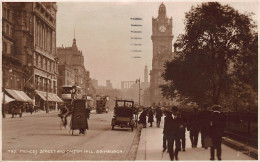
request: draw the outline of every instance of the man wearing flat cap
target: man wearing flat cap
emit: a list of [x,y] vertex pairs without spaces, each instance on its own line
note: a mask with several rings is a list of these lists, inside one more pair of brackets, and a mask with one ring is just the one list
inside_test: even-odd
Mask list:
[[215,149],[217,152],[217,156],[218,160],[221,160],[221,144],[222,138],[224,131],[224,130],[226,123],[226,118],[225,114],[220,111],[221,110],[221,106],[219,105],[213,105],[212,108],[213,112],[211,116],[210,125],[210,135],[212,139],[212,147],[210,147],[210,156],[211,154],[210,160],[215,160]]
[[[179,126],[179,120],[177,116],[178,108],[175,106],[172,107],[172,112],[166,112],[165,122],[164,127],[164,131],[163,129],[164,136],[165,136],[168,143],[168,150],[171,161],[173,161],[175,156],[175,160],[178,160],[178,153],[180,149],[180,141],[178,136]],[[175,143],[175,150],[173,149],[174,145],[174,141]]]

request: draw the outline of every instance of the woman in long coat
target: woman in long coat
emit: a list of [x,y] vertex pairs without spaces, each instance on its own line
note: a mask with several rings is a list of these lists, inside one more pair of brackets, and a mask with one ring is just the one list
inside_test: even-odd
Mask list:
[[154,122],[154,118],[153,120],[154,116],[151,108],[149,109],[148,118],[148,122],[150,123],[150,127],[152,127],[152,123]]
[[140,115],[139,118],[139,123],[144,125],[143,126],[145,129],[146,127],[146,121],[147,111],[144,109]]

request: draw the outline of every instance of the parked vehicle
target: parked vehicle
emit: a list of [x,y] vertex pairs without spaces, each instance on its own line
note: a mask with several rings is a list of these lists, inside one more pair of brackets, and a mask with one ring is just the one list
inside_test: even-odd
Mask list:
[[134,101],[128,100],[116,100],[115,102],[114,115],[112,119],[111,126],[112,126],[112,130],[114,130],[114,127],[117,126],[122,127],[120,128],[126,127],[131,128],[132,132],[133,131],[135,123],[134,114]]

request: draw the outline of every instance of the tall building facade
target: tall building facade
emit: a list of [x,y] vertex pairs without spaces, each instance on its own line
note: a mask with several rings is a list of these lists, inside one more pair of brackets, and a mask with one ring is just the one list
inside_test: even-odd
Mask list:
[[162,105],[169,104],[170,101],[164,99],[161,93],[160,85],[165,84],[165,82],[161,76],[164,70],[163,64],[164,66],[165,61],[170,60],[173,58],[172,47],[172,41],[173,37],[172,32],[172,18],[168,18],[166,14],[166,8],[164,4],[162,3],[159,7],[158,13],[158,17],[156,18],[152,18],[152,35],[151,37],[153,45],[153,54],[152,65],[152,69],[150,72],[150,92],[151,104],[154,105]]
[[24,90],[24,81],[25,83],[24,72],[22,62],[19,58],[19,54],[15,51],[15,30],[14,32],[15,26],[15,12],[11,4],[3,1],[2,6],[2,57],[2,84],[4,89]]
[[[75,71],[73,72],[72,72],[74,76],[74,82],[70,82],[70,84],[69,83],[64,81],[64,77],[63,79],[61,75],[59,79],[61,81],[58,83],[59,87],[60,90],[63,85],[75,85],[82,87],[82,94],[84,95],[88,95],[90,80],[89,71],[86,70],[84,64],[84,57],[82,53],[82,51],[78,50],[78,48],[76,43],[76,39],[74,37],[73,42],[71,47],[59,47],[57,48],[57,52],[59,60],[59,66],[66,66],[68,70],[68,68],[71,68]],[[60,70],[61,73],[67,73],[64,71]],[[65,69],[66,68],[62,69],[65,70]]]
[[148,69],[146,64],[144,71],[144,82],[147,83],[148,81],[148,77],[149,73],[148,75]]
[[[7,48],[7,54],[9,51],[13,51],[15,58],[19,58],[18,65],[22,67],[23,75],[22,83],[18,83],[13,85],[22,85],[22,87],[29,96],[35,101],[35,105],[39,107],[45,108],[49,107],[49,102],[51,104],[62,101],[57,97],[57,81],[58,71],[56,51],[56,20],[57,6],[55,2],[16,2],[7,4],[11,7],[13,11],[6,9],[6,16],[8,17],[12,15],[13,20],[9,22],[13,23],[13,27],[10,27],[10,24],[4,26],[6,27],[5,31],[11,33],[15,41],[13,47],[10,42]],[[21,80],[16,78],[16,81]],[[3,43],[4,47],[6,45]]]

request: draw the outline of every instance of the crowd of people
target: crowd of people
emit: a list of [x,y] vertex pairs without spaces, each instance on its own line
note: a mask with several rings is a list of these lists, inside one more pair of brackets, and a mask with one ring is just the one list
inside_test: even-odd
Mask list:
[[189,133],[192,148],[197,148],[198,142],[198,137],[201,132],[201,146],[206,149],[210,148],[210,160],[215,160],[215,149],[216,151],[217,159],[221,161],[221,140],[223,135],[226,122],[226,117],[221,111],[221,106],[217,105],[213,105],[211,110],[208,110],[208,105],[204,104],[199,112],[197,107],[193,108],[192,112],[186,112],[179,108],[175,106],[171,107],[171,109],[166,109],[164,110],[160,107],[153,109],[151,107],[143,109],[139,117],[139,124],[143,124],[143,128],[146,128],[146,119],[148,118],[149,127],[153,127],[154,115],[156,119],[156,126],[160,128],[161,120],[163,114],[165,115],[164,119],[163,138],[163,152],[168,151],[171,160],[178,160],[178,151],[186,151],[186,142],[185,135],[187,130]]

